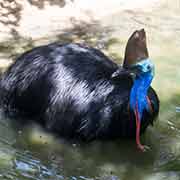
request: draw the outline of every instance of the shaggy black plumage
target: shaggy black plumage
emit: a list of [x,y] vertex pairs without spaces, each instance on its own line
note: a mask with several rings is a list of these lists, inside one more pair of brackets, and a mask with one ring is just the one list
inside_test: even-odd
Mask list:
[[[21,117],[25,121],[25,119],[34,119],[51,131],[55,132],[62,136],[69,138],[77,138],[87,141],[95,139],[122,137],[133,137],[136,133],[136,124],[134,112],[129,109],[129,101],[130,91],[133,84],[133,79],[128,69],[124,69],[112,61],[97,49],[78,44],[61,44],[55,43],[44,46],[38,47],[21,55],[9,69],[1,76],[0,83],[0,104],[6,114],[11,117]],[[144,111],[141,126],[141,133],[144,132],[148,125],[152,124],[159,111],[159,101],[155,92],[152,88],[149,88],[148,94],[152,107],[153,112]],[[118,72],[115,76],[112,74]]]

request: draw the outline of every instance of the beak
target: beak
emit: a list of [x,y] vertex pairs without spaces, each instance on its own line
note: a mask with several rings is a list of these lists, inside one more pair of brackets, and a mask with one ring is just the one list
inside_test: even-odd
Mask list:
[[132,69],[118,68],[111,76],[112,79],[117,79],[121,78],[125,76],[126,77],[131,77],[133,80],[136,76],[136,72],[135,68]]
[[131,77],[134,79],[142,73],[141,68],[141,67],[137,65],[138,66],[133,66],[131,67],[127,70]]

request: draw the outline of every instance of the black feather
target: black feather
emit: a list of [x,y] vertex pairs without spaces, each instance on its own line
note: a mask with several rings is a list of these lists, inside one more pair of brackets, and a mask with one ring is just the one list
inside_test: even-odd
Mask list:
[[[9,69],[1,76],[0,83],[0,104],[6,114],[11,117],[22,117],[24,124],[26,119],[34,119],[38,121],[49,130],[57,133],[62,136],[70,138],[79,138],[83,140],[91,140],[97,138],[131,137],[135,135],[136,127],[134,114],[129,109],[129,96],[133,81],[132,75],[112,61],[101,52],[96,49],[78,44],[61,44],[55,43],[45,46],[38,47],[21,55]],[[159,100],[154,90],[150,87],[148,95],[153,107],[153,113],[144,111],[142,121],[141,132],[144,132],[148,125],[152,124],[159,111]]]

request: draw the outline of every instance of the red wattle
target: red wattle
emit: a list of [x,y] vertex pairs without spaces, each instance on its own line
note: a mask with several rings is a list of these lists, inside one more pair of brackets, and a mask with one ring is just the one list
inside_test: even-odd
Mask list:
[[150,100],[148,96],[146,96],[147,100],[151,113],[153,112],[152,105]]
[[136,123],[136,142],[137,146],[140,150],[145,151],[145,149],[144,145],[141,144],[140,139],[140,129],[141,123],[140,119],[137,104],[136,107],[135,111]]

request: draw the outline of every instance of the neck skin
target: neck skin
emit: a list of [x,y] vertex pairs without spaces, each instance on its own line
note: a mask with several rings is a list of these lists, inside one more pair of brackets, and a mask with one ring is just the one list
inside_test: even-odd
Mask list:
[[131,109],[135,110],[136,108],[137,105],[138,107],[138,111],[140,116],[140,120],[142,118],[142,114],[145,108],[148,111],[150,111],[149,102],[148,104],[147,96],[147,92],[151,84],[153,77],[154,76],[150,74],[152,73],[146,72],[148,73],[143,73],[143,74],[136,78],[133,84],[133,86],[130,93],[130,105]]
[[140,142],[140,128],[143,112],[144,110],[151,111],[151,108],[148,102],[147,93],[148,90],[151,84],[153,77],[154,76],[150,73],[152,72],[145,72],[147,73],[143,73],[137,77],[136,78],[134,82],[133,86],[130,93],[130,108],[134,111],[136,118],[136,141],[138,148],[142,150],[143,152],[145,149],[145,148]]

